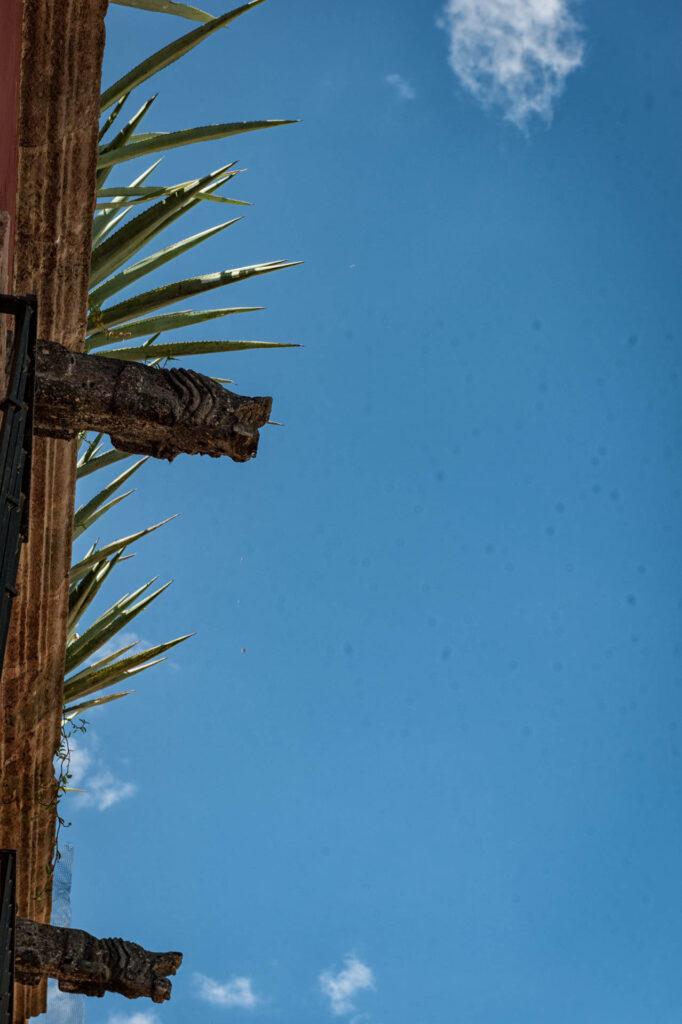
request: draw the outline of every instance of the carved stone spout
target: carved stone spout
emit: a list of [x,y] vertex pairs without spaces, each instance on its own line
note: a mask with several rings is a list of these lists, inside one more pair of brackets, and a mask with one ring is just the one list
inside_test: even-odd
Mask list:
[[114,446],[127,452],[171,460],[179,453],[206,454],[216,457],[226,455],[239,463],[256,456],[259,437],[258,431],[269,419],[272,402],[270,397],[244,397],[231,392],[209,377],[186,369],[162,369],[106,357],[75,353],[55,343],[42,340],[38,342],[36,365],[35,434],[71,439],[85,429],[109,434]]
[[15,961],[15,980],[29,986],[37,985],[45,977],[56,978],[62,991],[101,997],[107,992],[115,992],[129,998],[148,997],[159,1003],[170,998],[172,985],[167,976],[175,974],[182,961],[182,954],[177,952],[153,953],[132,942],[117,938],[99,939],[82,930],[43,924],[17,917],[16,922]]

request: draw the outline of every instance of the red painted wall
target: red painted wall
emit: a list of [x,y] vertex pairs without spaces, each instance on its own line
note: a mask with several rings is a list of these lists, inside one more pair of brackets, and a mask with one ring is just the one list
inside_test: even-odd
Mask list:
[[10,213],[11,223],[9,266],[13,266],[13,243],[16,203],[18,152],[18,113],[21,52],[21,32],[23,0],[0,0],[0,209]]

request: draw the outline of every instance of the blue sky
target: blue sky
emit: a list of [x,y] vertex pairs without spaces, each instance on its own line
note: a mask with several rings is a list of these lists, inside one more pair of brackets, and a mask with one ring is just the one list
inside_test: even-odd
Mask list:
[[[137,491],[100,532],[108,540],[177,512],[181,516],[143,543],[108,591],[111,599],[158,573],[175,584],[134,626],[148,643],[198,631],[125,700],[93,713],[75,759],[85,793],[65,802],[74,845],[73,926],[186,954],[170,1003],[158,1008],[113,997],[87,1004],[90,1024],[293,1021],[304,1024],[677,1024],[682,1015],[681,746],[682,717],[680,491],[680,8],[670,0],[504,0],[429,2],[270,0],[139,90],[138,103],[159,89],[148,127],[159,130],[248,118],[301,118],[303,123],[173,152],[156,177],[179,182],[236,159],[247,169],[231,192],[254,203],[242,222],[184,257],[183,276],[285,257],[306,265],[241,284],[228,303],[268,306],[232,335],[301,343],[300,349],[197,358],[195,368],[235,379],[240,393],[274,395],[273,418],[286,425],[263,430],[258,458],[247,465],[197,458],[149,466],[137,477]],[[104,84],[191,24],[111,5]],[[225,218],[202,207],[183,235]],[[218,337],[201,327],[180,337]]]

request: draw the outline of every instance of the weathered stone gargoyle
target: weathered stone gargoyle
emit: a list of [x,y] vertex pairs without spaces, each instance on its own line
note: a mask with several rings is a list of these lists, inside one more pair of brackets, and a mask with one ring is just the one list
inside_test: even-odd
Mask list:
[[54,342],[39,340],[37,345],[34,429],[36,434],[71,439],[81,431],[90,430],[109,434],[113,445],[123,451],[171,460],[179,453],[206,454],[216,457],[226,455],[239,463],[256,456],[259,437],[258,431],[269,419],[272,403],[270,397],[245,397],[232,393],[210,377],[187,369],[161,369],[108,357],[75,353]]
[[159,1003],[170,998],[172,985],[167,976],[175,974],[182,961],[182,954],[177,952],[153,953],[134,943],[119,938],[99,939],[82,930],[43,924],[17,917],[15,945],[15,981],[32,986],[47,977],[57,979],[61,991],[101,997],[107,992],[116,992],[128,998],[148,997]]

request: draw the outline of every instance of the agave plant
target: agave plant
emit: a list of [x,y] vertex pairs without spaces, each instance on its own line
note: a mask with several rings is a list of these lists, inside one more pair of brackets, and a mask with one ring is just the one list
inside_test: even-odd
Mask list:
[[[155,99],[151,97],[113,134],[131,92],[207,38],[265,0],[253,0],[218,17],[172,0],[113,0],[123,6],[176,15],[202,24],[149,57],[104,91],[101,98],[102,117],[97,178],[97,202],[94,223],[86,351],[101,349],[108,357],[159,364],[178,357],[259,348],[289,347],[278,343],[246,340],[158,341],[165,332],[252,311],[261,307],[236,307],[168,312],[168,307],[223,286],[296,265],[282,260],[222,270],[172,282],[116,302],[116,296],[139,280],[241,220],[237,216],[171,244],[148,256],[140,254],[159,234],[204,201],[243,206],[249,204],[217,193],[239,173],[230,163],[200,177],[173,185],[146,184],[162,162],[158,159],[125,186],[106,187],[110,172],[120,163],[192,143],[293,123],[287,120],[252,121],[203,126],[169,132],[141,132],[139,128]],[[128,695],[132,690],[102,694],[106,690],[159,663],[171,648],[189,638],[190,633],[131,654],[136,644],[114,643],[116,637],[170,585],[155,586],[154,578],[132,593],[125,594],[82,630],[80,624],[113,570],[130,556],[131,546],[163,525],[167,520],[101,546],[98,541],[71,567],[64,708],[65,722],[92,708]],[[122,489],[147,460],[139,458],[74,512],[74,540],[134,492]],[[101,436],[80,436],[78,480],[133,457],[114,448],[104,448]]]
[[213,16],[194,7],[169,0],[112,0],[112,3],[160,13],[174,14],[195,21],[206,22],[212,20]]

